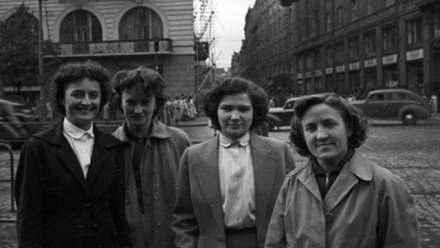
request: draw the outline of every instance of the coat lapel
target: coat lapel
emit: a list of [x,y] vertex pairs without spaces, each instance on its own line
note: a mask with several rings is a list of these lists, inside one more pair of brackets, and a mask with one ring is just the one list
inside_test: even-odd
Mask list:
[[373,171],[371,166],[366,159],[356,152],[355,152],[352,158],[344,167],[327,194],[324,202],[326,207],[326,211],[330,211],[337,206],[338,203],[342,201],[342,200],[359,181],[360,180],[368,181],[372,180],[373,175]]
[[322,199],[316,179],[314,175],[311,163],[311,162],[310,158],[307,163],[302,167],[298,167],[298,170],[302,170],[298,173],[297,179],[303,184],[306,189],[308,189],[317,200],[322,203]]
[[203,148],[198,151],[200,158],[199,162],[195,163],[192,167],[195,177],[199,184],[200,189],[203,195],[211,209],[218,226],[219,230],[224,230],[224,225],[222,203],[223,203],[221,195],[218,162],[218,135],[217,138],[214,138],[207,142],[207,143]]
[[91,163],[87,174],[86,181],[88,185],[91,185],[106,163],[105,163],[110,154],[110,153],[103,149],[102,146],[97,144],[99,142],[95,142],[93,149],[92,157],[91,159]]
[[57,158],[58,157],[71,173],[73,176],[86,191],[88,190],[84,175],[78,160],[75,154],[67,140],[65,140],[60,148],[56,153]]
[[251,138],[252,155],[254,174],[255,196],[257,228],[257,230],[262,230],[262,225],[264,225],[265,219],[267,216],[267,206],[269,202],[270,198],[272,194],[278,194],[278,192],[273,192],[273,189],[277,174],[277,170],[269,165],[277,164],[278,162],[276,157],[270,156],[274,148],[266,142],[260,142],[260,138],[256,135],[252,135]]

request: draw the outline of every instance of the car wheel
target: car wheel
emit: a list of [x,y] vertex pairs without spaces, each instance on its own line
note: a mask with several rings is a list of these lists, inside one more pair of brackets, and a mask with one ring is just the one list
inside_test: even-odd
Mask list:
[[401,119],[403,123],[403,124],[408,125],[412,125],[416,124],[417,120],[417,118],[416,114],[410,111],[408,111],[403,113]]

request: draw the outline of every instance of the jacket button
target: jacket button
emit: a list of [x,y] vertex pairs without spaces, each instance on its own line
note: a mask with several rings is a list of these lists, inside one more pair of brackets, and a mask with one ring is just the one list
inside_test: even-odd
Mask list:
[[96,224],[93,225],[94,228],[98,228],[98,225]]
[[159,199],[159,194],[157,193],[154,194],[154,199],[157,199],[155,200]]
[[162,225],[161,221],[157,220],[159,221],[156,221],[156,225],[160,227],[161,225],[162,227]]
[[326,221],[330,223],[334,221],[334,217],[332,213],[331,214],[330,212],[326,214]]

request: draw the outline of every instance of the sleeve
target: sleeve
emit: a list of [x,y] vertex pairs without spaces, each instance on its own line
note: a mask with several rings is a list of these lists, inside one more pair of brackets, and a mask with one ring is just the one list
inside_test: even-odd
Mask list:
[[44,163],[44,158],[42,158],[47,155],[36,150],[37,144],[29,141],[23,146],[20,156],[17,169],[15,183],[15,197],[18,208],[17,217],[17,227],[19,247],[25,248],[26,247],[43,247],[43,226],[44,214],[43,210],[44,202],[44,176],[42,164]]
[[283,183],[280,189],[272,214],[267,233],[266,238],[265,248],[279,248],[283,247],[283,248],[287,247],[286,231],[285,226],[285,218],[286,200],[287,192],[288,178],[286,178]]
[[131,241],[129,237],[129,229],[128,224],[125,213],[125,175],[123,161],[123,154],[122,145],[119,143],[114,151],[115,163],[115,167],[116,181],[114,185],[112,197],[111,202],[112,206],[111,209],[113,217],[114,218],[117,231],[117,235],[119,243],[121,247],[126,247],[131,245]]
[[403,181],[395,175],[391,175],[391,179],[385,181],[380,189],[379,198],[379,217],[377,230],[378,234],[378,247],[388,247],[415,248],[420,247],[418,233],[418,224],[413,200],[412,200],[408,191],[407,190]]
[[197,247],[197,245],[199,234],[199,229],[194,210],[192,203],[191,192],[190,188],[188,164],[188,149],[186,149],[180,161],[179,169],[177,179],[177,193],[176,202],[173,211],[173,215],[175,219],[172,228],[176,235],[175,238],[175,247],[180,248],[193,248]]

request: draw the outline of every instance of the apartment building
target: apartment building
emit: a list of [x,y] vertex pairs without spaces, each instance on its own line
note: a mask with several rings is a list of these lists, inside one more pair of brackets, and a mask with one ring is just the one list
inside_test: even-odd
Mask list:
[[[166,94],[173,98],[182,94],[193,95],[196,89],[195,83],[195,64],[193,6],[193,0],[24,0],[20,1],[10,0],[2,0],[0,4],[0,20],[7,20],[14,13],[14,9],[23,3],[30,8],[31,14],[39,21],[39,2],[41,3],[42,17],[41,21],[45,42],[50,41],[53,53],[44,53],[44,89],[46,93],[51,76],[58,68],[60,64],[72,61],[94,60],[102,64],[114,74],[118,70],[138,67],[142,65],[159,71],[168,83]],[[29,85],[21,89],[22,93],[37,99],[41,89],[41,85]],[[3,91],[5,95],[14,91],[13,86],[5,82]]]
[[409,89],[420,94],[430,95],[434,92],[440,94],[440,20],[440,2],[435,0],[299,0],[288,7],[281,7],[278,0],[256,0],[254,7],[248,10],[248,17],[256,15],[258,18],[246,18],[244,53],[247,59],[246,68],[242,74],[257,81],[267,89],[270,94],[285,100],[287,94],[300,95],[331,91],[338,93],[344,96],[352,95],[361,98],[372,89],[397,87]]

